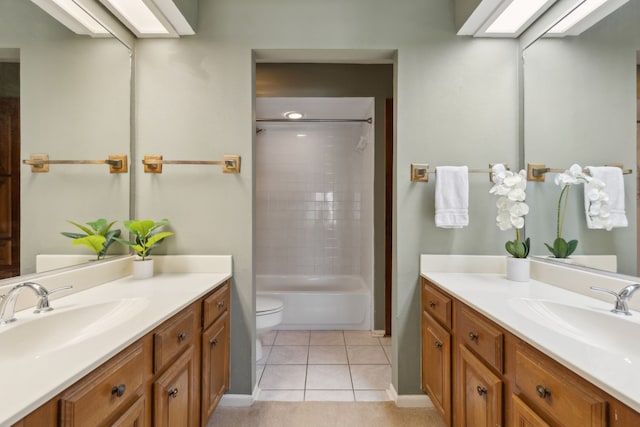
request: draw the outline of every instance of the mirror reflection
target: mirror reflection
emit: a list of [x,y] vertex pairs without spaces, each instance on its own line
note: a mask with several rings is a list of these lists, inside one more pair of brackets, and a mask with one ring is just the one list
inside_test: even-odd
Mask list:
[[[576,163],[584,167],[620,164],[632,170],[632,174],[623,176],[625,212],[629,226],[607,230],[587,228],[582,184],[574,185],[568,198],[567,213],[564,221],[563,238],[577,240],[576,258],[578,263],[581,255],[614,255],[617,259],[617,272],[630,275],[638,275],[637,196],[638,83],[637,53],[640,48],[640,0],[632,0],[580,35],[561,38],[542,37],[524,51],[524,163],[544,164],[548,167],[565,169]],[[547,256],[551,254],[543,243],[553,243],[556,233],[556,218],[561,187],[554,183],[555,174],[549,173],[544,182],[530,182],[528,186],[528,201],[533,208],[527,217],[527,235],[532,237],[532,254]]]
[[[23,0],[3,0],[0,4],[0,158],[0,279],[16,275],[36,272],[36,256],[42,254],[72,254],[77,256],[72,262],[84,262],[96,258],[95,254],[82,246],[72,246],[70,239],[60,234],[76,229],[67,220],[83,224],[101,218],[120,223],[129,216],[130,173],[110,173],[107,165],[49,165],[49,173],[35,173],[21,162],[34,154],[47,154],[50,160],[89,160],[106,159],[111,155],[128,155],[130,151],[130,100],[131,58],[129,50],[113,37],[92,38],[74,34],[32,2]],[[114,244],[108,254],[126,253]]]

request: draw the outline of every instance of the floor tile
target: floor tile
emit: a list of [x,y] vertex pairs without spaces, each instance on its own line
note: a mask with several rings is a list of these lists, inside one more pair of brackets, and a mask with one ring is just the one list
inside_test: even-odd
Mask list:
[[266,364],[270,354],[272,346],[264,346],[263,344],[263,357],[255,362],[259,365],[263,365]]
[[384,346],[391,346],[392,344],[392,338],[390,337],[379,337],[380,344]]
[[310,345],[332,345],[330,346],[339,345],[343,345],[345,344],[343,331],[310,331]]
[[256,383],[258,383],[259,385],[261,377],[264,371],[265,365],[256,365]]
[[344,335],[345,341],[347,345],[380,345],[379,339],[372,335],[370,331],[344,331]]
[[277,331],[274,330],[260,335],[259,338],[263,346],[269,346],[273,345],[277,332]]
[[306,370],[306,365],[266,365],[259,385],[262,390],[302,390],[305,388]]
[[278,345],[272,347],[270,351],[270,355],[267,362],[270,365],[274,364],[299,365],[306,365],[308,362],[308,354],[309,346],[300,346]]
[[388,359],[389,363],[393,365],[392,352],[392,346],[390,345],[385,345],[384,344],[383,349]]
[[287,401],[300,402],[304,401],[304,390],[261,390],[257,400],[262,401]]
[[331,346],[315,346],[313,345],[309,347],[309,353],[308,364],[348,364],[346,349],[345,345]]
[[309,345],[309,341],[310,333],[307,331],[278,331],[273,345]]
[[386,390],[391,382],[391,365],[350,365],[350,369],[353,382],[353,386],[354,390]]
[[350,373],[348,365],[309,365],[307,369],[307,374],[306,389],[327,390],[352,389],[352,385]]
[[333,401],[354,402],[354,395],[353,390],[306,390],[305,395],[305,401]]
[[389,362],[382,347],[383,346],[353,345],[347,345],[347,351],[349,364],[389,364]]
[[354,390],[355,398],[356,402],[376,402],[389,401],[391,400],[386,390]]

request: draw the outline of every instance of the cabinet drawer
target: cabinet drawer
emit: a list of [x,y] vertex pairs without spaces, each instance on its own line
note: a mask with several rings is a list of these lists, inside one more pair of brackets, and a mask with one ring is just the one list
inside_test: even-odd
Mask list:
[[194,325],[195,316],[192,309],[188,308],[178,315],[166,322],[154,335],[154,372],[158,372],[164,365],[193,343],[196,331]]
[[425,311],[444,326],[449,329],[451,328],[451,322],[452,302],[451,298],[430,285],[427,281],[423,279],[422,294],[422,299],[423,311]]
[[461,340],[467,347],[471,349],[487,363],[502,373],[503,367],[503,333],[487,321],[475,314],[468,308],[461,304],[457,306],[456,315],[456,331]]
[[60,420],[62,426],[89,426],[93,427],[101,425],[110,418],[114,416],[130,402],[132,396],[140,396],[143,379],[143,349],[142,344],[138,343],[118,355],[97,370],[87,376],[60,398]]
[[537,413],[561,425],[572,426],[606,426],[606,401],[596,393],[580,383],[569,374],[562,371],[543,356],[535,353],[521,345],[516,350],[515,382],[520,394]]
[[203,305],[204,320],[203,321],[203,327],[206,328],[216,320],[221,314],[227,310],[230,304],[230,299],[229,280],[221,286],[211,295],[204,300]]

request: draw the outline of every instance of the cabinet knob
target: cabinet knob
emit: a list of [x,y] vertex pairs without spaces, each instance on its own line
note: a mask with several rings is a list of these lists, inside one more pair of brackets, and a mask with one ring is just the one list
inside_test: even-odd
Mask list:
[[436,341],[435,344],[435,348],[440,349],[443,347],[443,343],[439,341]]
[[125,384],[121,384],[117,386],[112,387],[111,394],[116,396],[117,397],[122,397],[125,393],[126,389],[126,385]]
[[551,391],[547,388],[541,385],[537,385],[536,388],[536,392],[538,393],[539,397],[544,399],[545,398],[549,397],[551,395]]
[[474,332],[469,332],[469,335],[468,335],[471,340],[472,341],[476,341],[477,343],[478,338],[478,334]]
[[476,390],[480,396],[488,394],[487,393],[487,388],[482,386],[477,386]]
[[217,307],[220,308],[224,307],[225,303],[223,299],[221,302],[220,300],[217,304]]
[[216,346],[218,344],[218,340],[215,338],[211,340],[210,339],[210,344],[214,346]]
[[178,334],[178,341],[183,341],[187,338],[187,334],[184,332],[182,332]]
[[168,392],[168,396],[171,398],[173,398],[177,397],[179,391],[178,388],[173,388]]
[[435,304],[437,303],[433,301],[429,301],[429,305],[431,308],[435,308],[437,304]]

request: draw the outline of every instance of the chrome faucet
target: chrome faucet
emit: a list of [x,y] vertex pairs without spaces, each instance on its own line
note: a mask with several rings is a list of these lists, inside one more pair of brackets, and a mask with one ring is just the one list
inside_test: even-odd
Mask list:
[[617,293],[608,289],[596,287],[591,287],[591,289],[595,291],[607,293],[613,295],[616,299],[615,308],[611,310],[614,313],[628,315],[633,314],[629,311],[628,302],[632,296],[635,291],[640,288],[640,284],[632,284],[625,287]]
[[5,295],[0,295],[0,325],[10,323],[16,320],[15,315],[15,305],[18,296],[22,288],[28,288],[34,291],[38,297],[38,301],[34,313],[41,313],[53,310],[50,306],[48,297],[53,293],[72,288],[71,286],[62,287],[49,291],[40,284],[33,282],[25,282],[15,286]]

